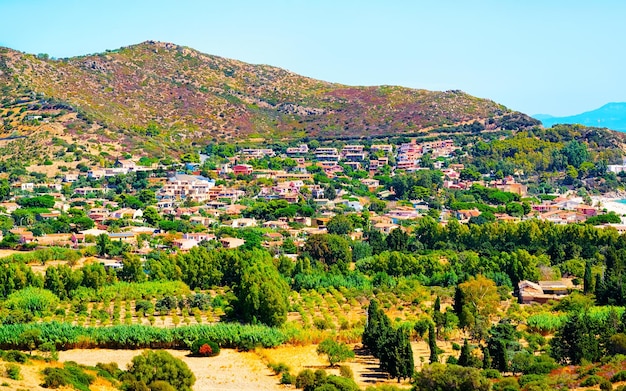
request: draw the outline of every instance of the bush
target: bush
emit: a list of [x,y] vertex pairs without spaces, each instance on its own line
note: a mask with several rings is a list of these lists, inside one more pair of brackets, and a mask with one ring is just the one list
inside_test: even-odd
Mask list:
[[326,381],[321,385],[323,386],[315,389],[337,390],[346,391],[360,391],[360,390],[356,383],[351,379],[343,377],[335,376],[336,375],[331,375],[326,378]]
[[413,390],[418,391],[445,390],[465,390],[488,391],[491,389],[491,382],[484,377],[482,373],[478,369],[474,368],[463,367],[455,365],[445,365],[437,363],[433,363],[424,367],[421,372],[417,373],[414,377],[414,386]]
[[81,391],[90,391],[89,386],[95,379],[94,376],[85,373],[84,370],[75,363],[71,362],[66,362],[63,368],[47,368],[43,370],[44,378],[43,387],[48,388],[57,388],[69,385]]
[[123,371],[119,369],[118,363],[114,362],[108,363],[97,363],[96,366],[99,375],[106,378],[110,378],[117,379],[121,375]]
[[329,329],[334,328],[334,326],[331,322],[324,318],[315,318],[313,321],[313,325],[319,330],[325,330]]
[[269,363],[268,366],[274,373],[276,375],[280,375],[278,374],[289,372],[290,370],[289,366],[286,364],[282,362],[278,363]]
[[151,382],[148,387],[149,387],[150,391],[178,391],[172,385],[165,381],[158,380],[158,381]]
[[542,383],[545,382],[546,378],[545,376],[539,375],[522,375],[519,379],[518,381],[520,386],[524,386],[529,383],[534,382]]
[[603,379],[601,376],[597,375],[592,375],[583,380],[580,384],[580,386],[585,387],[591,387],[600,384],[600,383]]
[[346,365],[341,365],[339,368],[339,372],[341,377],[352,379],[354,378],[354,375],[352,370],[350,366]]
[[66,374],[62,368],[46,368],[43,372],[44,376],[44,380],[41,386],[45,388],[57,388],[69,385],[69,381],[66,377]]
[[483,370],[482,372],[485,377],[489,379],[501,379],[502,377],[499,371],[495,369],[485,369],[487,370]]
[[158,381],[163,381],[168,383],[179,391],[191,391],[191,387],[195,382],[195,377],[187,365],[181,360],[174,357],[169,353],[165,351],[157,351],[147,350],[140,355],[133,358],[128,370],[128,374],[148,384]]
[[600,390],[605,391],[612,391],[613,387],[611,383],[611,382],[606,379],[603,378],[600,382]]
[[219,355],[220,351],[218,344],[209,340],[205,339],[199,339],[192,344],[191,349],[192,355],[199,357],[211,357]]
[[288,372],[283,372],[282,375],[280,382],[280,384],[293,384],[295,381],[295,376]]
[[626,371],[624,370],[622,370],[613,375],[610,380],[612,382],[616,382],[625,381],[626,379]]
[[20,372],[21,370],[19,366],[15,364],[6,364],[5,367],[6,376],[13,380],[19,380],[22,378]]
[[493,391],[518,391],[520,388],[516,378],[511,377],[507,377],[509,378],[505,378],[498,382],[494,383],[493,387]]
[[309,389],[313,389],[315,385],[315,375],[313,371],[309,369],[305,369],[298,374],[295,380],[295,387],[306,390]]
[[3,357],[6,361],[10,362],[25,363],[28,361],[29,356],[24,353],[21,352],[16,350],[10,350],[6,352],[4,352]]
[[147,315],[152,314],[154,311],[154,305],[151,301],[147,300],[138,300],[135,306],[135,310],[136,312],[140,312],[140,311]]

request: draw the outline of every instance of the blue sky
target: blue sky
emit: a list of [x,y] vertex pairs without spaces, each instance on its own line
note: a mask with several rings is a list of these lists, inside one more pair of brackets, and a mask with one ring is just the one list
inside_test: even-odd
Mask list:
[[309,77],[351,85],[398,85],[435,90],[461,89],[473,95],[493,100],[529,114],[568,115],[590,110],[612,101],[626,101],[625,52],[623,41],[626,36],[626,2],[603,0],[590,1],[568,0],[438,0],[355,1],[349,0],[220,1],[66,0],[0,0],[0,45],[30,53],[47,53],[55,58],[100,52],[152,39],[185,45],[207,53],[254,63],[274,65]]

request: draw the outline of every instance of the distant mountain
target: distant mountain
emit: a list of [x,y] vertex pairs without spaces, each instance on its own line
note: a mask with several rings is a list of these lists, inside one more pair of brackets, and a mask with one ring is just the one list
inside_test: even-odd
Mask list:
[[490,100],[478,98],[457,90],[441,92],[392,86],[350,86],[310,79],[269,65],[255,65],[201,53],[193,49],[169,43],[149,41],[143,43],[97,54],[61,59],[51,59],[43,55],[36,56],[0,47],[0,119],[0,138],[12,135],[24,135],[29,125],[42,116],[51,132],[60,132],[51,126],[55,120],[69,133],[84,140],[112,141],[128,147],[129,152],[164,147],[182,149],[178,146],[209,141],[243,140],[251,138],[273,139],[361,137],[415,133],[442,126],[466,125],[478,121],[490,129],[515,129],[535,125],[537,121],[524,114],[510,110]]
[[595,110],[576,115],[563,117],[556,117],[544,114],[533,115],[533,118],[541,121],[545,127],[550,127],[555,124],[578,124],[595,127],[605,127],[613,130],[617,130],[622,132],[626,132],[626,102],[609,103]]

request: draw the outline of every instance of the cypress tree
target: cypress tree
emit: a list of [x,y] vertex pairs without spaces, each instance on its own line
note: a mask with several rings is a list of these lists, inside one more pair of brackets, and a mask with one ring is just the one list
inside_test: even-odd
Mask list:
[[471,359],[471,350],[467,339],[465,339],[460,354],[457,364],[461,366],[470,366],[472,360]]
[[441,333],[442,328],[445,326],[445,316],[441,311],[441,301],[439,296],[437,296],[433,306],[433,321],[435,322],[436,330],[437,337],[439,338]]
[[413,354],[408,331],[403,328],[390,331],[387,336],[387,342],[381,351],[380,366],[383,371],[388,372],[391,377],[397,378],[398,382],[403,379],[412,377],[414,370],[414,365]]
[[406,378],[412,378],[414,373],[415,366],[413,353],[410,341],[410,335],[408,330],[402,329],[400,339],[400,355],[402,359],[402,363],[401,368],[400,375],[403,379]]
[[585,266],[584,277],[583,284],[584,282],[584,293],[587,294],[593,292],[592,279],[591,261],[587,261]]
[[483,364],[482,368],[485,369],[491,369],[492,363],[493,363],[492,360],[489,350],[487,346],[484,346],[482,350],[483,354]]
[[458,285],[455,289],[454,302],[453,308],[459,320],[459,326],[462,328],[468,325],[468,320],[466,315],[463,310],[464,302],[464,295],[462,290],[461,290]]
[[428,341],[430,352],[429,361],[430,363],[434,363],[438,362],[438,348],[436,342],[436,336],[435,332],[434,325],[433,323],[430,323],[429,328],[429,332]]
[[375,357],[375,342],[379,327],[378,310],[378,302],[374,299],[370,301],[368,308],[367,320],[364,331],[362,337],[362,344],[370,350]]
[[388,338],[388,334],[392,331],[390,320],[379,307],[377,300],[372,300],[368,309],[368,314],[367,323],[362,338],[363,345],[368,348],[374,357],[379,358]]

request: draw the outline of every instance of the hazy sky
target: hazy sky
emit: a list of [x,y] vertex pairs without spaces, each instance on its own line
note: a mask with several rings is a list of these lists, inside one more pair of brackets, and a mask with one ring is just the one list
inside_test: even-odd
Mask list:
[[626,28],[626,1],[594,0],[465,0],[350,1],[346,0],[168,1],[118,0],[0,0],[0,45],[30,53],[47,53],[56,58],[99,52],[149,40],[167,41],[191,47],[207,53],[249,62],[278,66],[309,77],[351,85],[398,85],[435,90],[460,89],[477,96],[490,99],[529,114],[568,115],[590,110],[612,101],[626,101],[625,52]]

